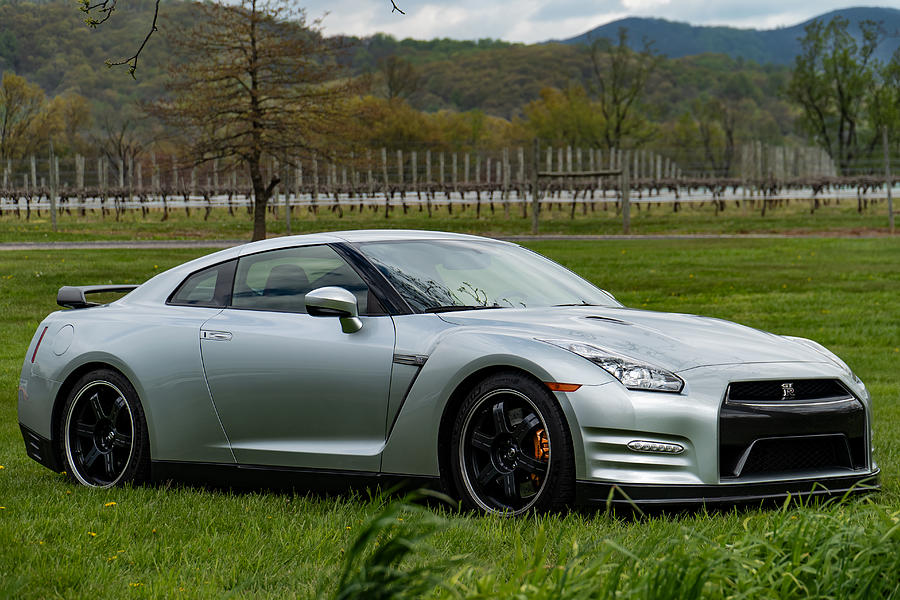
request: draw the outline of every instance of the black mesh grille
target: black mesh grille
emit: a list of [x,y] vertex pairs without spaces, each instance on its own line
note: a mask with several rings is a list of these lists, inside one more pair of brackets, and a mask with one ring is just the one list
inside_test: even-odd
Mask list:
[[791,438],[769,439],[759,440],[754,444],[743,466],[739,466],[740,472],[735,474],[740,476],[805,471],[813,471],[840,468],[852,469],[853,466],[846,437],[842,435],[832,435]]
[[830,379],[818,379],[816,380],[785,380],[734,382],[730,384],[728,391],[728,400],[739,402],[776,402],[790,400],[813,400],[831,398],[850,397],[849,393],[838,380]]

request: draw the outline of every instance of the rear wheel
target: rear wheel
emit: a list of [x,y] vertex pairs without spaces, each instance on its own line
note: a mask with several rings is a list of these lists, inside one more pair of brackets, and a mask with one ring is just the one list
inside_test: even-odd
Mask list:
[[517,515],[533,510],[540,511],[562,509],[572,502],[574,494],[574,462],[571,439],[562,411],[548,390],[540,383],[523,374],[511,372],[491,375],[467,394],[453,423],[451,449],[453,480],[465,507],[489,513]]
[[127,482],[139,483],[147,479],[149,472],[149,442],[144,414],[136,393],[129,381],[116,371],[101,369],[89,373],[78,380],[67,397],[60,425],[62,462],[69,477],[77,482],[90,487],[108,487]]

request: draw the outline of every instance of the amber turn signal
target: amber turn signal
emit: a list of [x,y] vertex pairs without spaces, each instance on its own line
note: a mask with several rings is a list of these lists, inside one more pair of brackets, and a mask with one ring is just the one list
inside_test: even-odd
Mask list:
[[549,389],[553,391],[566,392],[573,392],[577,390],[581,387],[581,384],[574,384],[551,382],[545,382],[545,384]]

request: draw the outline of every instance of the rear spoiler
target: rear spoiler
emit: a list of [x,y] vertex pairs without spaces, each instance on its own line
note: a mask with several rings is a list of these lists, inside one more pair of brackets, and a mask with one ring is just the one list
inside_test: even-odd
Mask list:
[[128,293],[140,286],[137,285],[95,285],[91,286],[64,286],[59,289],[57,300],[57,304],[63,307],[75,309],[97,306],[100,304],[87,301],[86,295],[90,294],[123,292]]

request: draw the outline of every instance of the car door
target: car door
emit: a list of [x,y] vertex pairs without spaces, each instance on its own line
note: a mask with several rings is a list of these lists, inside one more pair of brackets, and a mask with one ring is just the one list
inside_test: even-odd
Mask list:
[[[205,323],[201,332],[201,354],[212,397],[238,464],[328,469],[378,471],[384,441],[395,333],[391,316],[366,316],[381,312],[363,279],[327,244],[266,251],[239,258],[230,305]],[[363,327],[357,333],[343,333],[338,318],[306,315],[304,294],[324,286],[342,286],[357,296]]]

